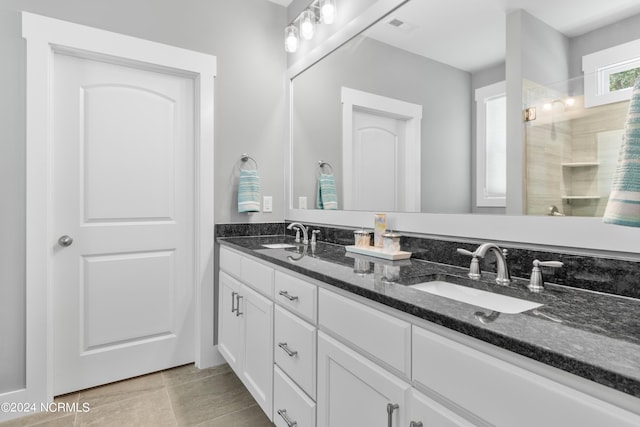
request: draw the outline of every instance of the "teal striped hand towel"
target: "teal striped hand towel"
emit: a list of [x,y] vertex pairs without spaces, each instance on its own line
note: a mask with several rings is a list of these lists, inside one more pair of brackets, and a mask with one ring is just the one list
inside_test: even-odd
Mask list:
[[636,227],[640,227],[640,78],[634,84],[625,127],[623,141],[609,199],[605,211],[603,219],[605,223]]
[[257,170],[251,170],[241,169],[240,172],[238,192],[238,212],[260,212],[260,189],[259,178]]
[[332,210],[337,210],[337,195],[334,177],[332,174],[327,174],[321,173],[318,181],[317,202],[317,206],[319,209]]

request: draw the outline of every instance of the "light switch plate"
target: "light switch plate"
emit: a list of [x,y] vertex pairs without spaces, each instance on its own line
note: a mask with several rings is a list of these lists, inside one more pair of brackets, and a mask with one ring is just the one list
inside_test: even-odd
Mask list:
[[298,208],[301,209],[307,209],[307,197],[305,196],[299,196],[298,201]]
[[272,212],[273,210],[273,201],[272,196],[264,196],[263,199],[263,212]]

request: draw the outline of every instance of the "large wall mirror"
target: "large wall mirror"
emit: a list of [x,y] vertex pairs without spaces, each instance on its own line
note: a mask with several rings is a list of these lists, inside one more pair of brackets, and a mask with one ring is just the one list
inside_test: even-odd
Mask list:
[[[498,87],[504,81],[515,50],[507,51],[509,32],[515,27],[506,23],[512,6],[522,7],[522,2],[510,1],[446,0],[428,1],[411,0],[297,75],[292,78],[290,204],[292,209],[317,209],[335,204],[322,204],[321,176],[332,174],[338,210],[467,214],[505,214],[504,203],[481,203],[478,178],[493,174],[506,185],[506,198],[518,193],[522,207],[508,214],[600,216],[608,193],[607,184],[613,166],[581,165],[587,157],[597,156],[598,150],[584,140],[607,131],[608,142],[618,137],[626,112],[619,104],[607,114],[584,108],[582,56],[640,37],[640,5],[625,0],[535,1],[526,13],[545,33],[517,34],[522,40],[522,56],[532,55],[528,60],[543,71],[515,77],[522,82],[522,108],[536,107],[539,120],[521,124],[523,139],[508,144],[522,144],[523,161],[508,163],[527,183],[506,181],[506,154],[498,148],[485,171],[477,169],[478,136],[476,99],[483,89]],[[551,33],[556,51],[564,53],[562,58],[536,57],[535,48],[525,53],[528,36],[534,45]],[[581,142],[570,145],[571,126],[582,129],[576,120],[590,121],[595,116],[606,117],[600,127],[588,131],[593,134],[574,136]],[[607,161],[614,161],[615,144],[608,143]],[[553,156],[539,156],[554,147],[559,147]],[[558,102],[572,97],[572,106]],[[504,105],[494,111],[505,116]],[[588,186],[597,184],[602,187],[595,191]]]

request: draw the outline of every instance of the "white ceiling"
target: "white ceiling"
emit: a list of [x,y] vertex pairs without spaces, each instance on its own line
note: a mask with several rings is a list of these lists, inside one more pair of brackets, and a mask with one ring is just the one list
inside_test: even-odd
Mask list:
[[[640,0],[428,0],[413,0],[408,3],[368,31],[367,35],[403,49],[422,55],[467,71],[473,71],[503,61],[505,54],[505,19],[507,12],[521,8],[569,37],[573,37],[633,15],[640,13]],[[394,18],[406,22],[409,27],[404,30],[395,28],[387,23]]]
[[287,7],[293,1],[294,0],[266,0],[280,5]]

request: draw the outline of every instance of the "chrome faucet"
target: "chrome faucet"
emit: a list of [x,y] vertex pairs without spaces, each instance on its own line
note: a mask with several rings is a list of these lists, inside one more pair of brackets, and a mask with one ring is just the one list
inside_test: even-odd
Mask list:
[[297,228],[302,231],[303,237],[302,243],[306,246],[309,242],[308,237],[308,232],[306,227],[300,223],[298,222],[293,222],[287,226],[287,229],[290,230],[296,228]]
[[500,247],[495,244],[491,243],[484,243],[477,248],[475,252],[476,256],[483,258],[490,249],[495,253],[497,261],[497,272],[496,283],[503,285],[508,285],[511,281],[510,276],[507,265],[506,258],[506,250],[502,250]]

